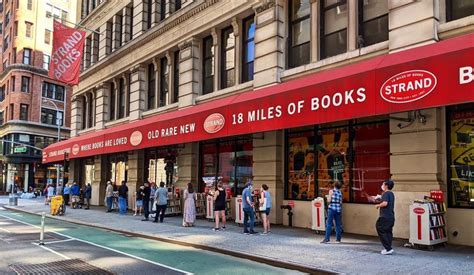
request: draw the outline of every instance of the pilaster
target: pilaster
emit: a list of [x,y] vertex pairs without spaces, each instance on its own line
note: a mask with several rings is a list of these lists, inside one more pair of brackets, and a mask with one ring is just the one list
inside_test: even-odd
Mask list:
[[106,123],[108,119],[109,108],[110,98],[109,100],[110,94],[110,87],[108,83],[102,83],[96,86],[96,129],[103,129],[105,124]]
[[178,180],[175,186],[183,189],[188,185],[186,184],[190,182],[194,183],[194,187],[197,191],[198,173],[198,161],[199,157],[198,150],[198,143],[186,143],[183,148],[179,149],[177,158],[178,172]]
[[130,26],[132,22],[132,10],[131,6],[126,6],[125,8],[124,6],[122,13],[123,13],[122,26],[122,33],[123,37],[122,41],[122,45],[126,44],[126,43],[132,39],[131,26]]
[[117,14],[113,16],[113,23],[112,42],[112,50],[114,51],[120,48],[121,47],[122,33],[122,16],[121,14]]
[[195,100],[196,96],[200,94],[201,90],[200,79],[200,56],[201,56],[199,44],[199,40],[196,38],[192,38],[179,45],[180,51],[180,59],[179,68],[180,72],[179,81],[179,108],[191,106],[195,104]]
[[74,98],[76,99],[71,100],[71,137],[73,137],[77,136],[77,133],[78,129],[81,129],[81,122],[82,106],[82,102],[79,98],[81,97],[79,96],[78,96]]
[[133,38],[137,37],[144,33],[146,29],[147,20],[146,15],[146,2],[145,2],[141,0],[133,0]]
[[144,181],[144,150],[137,150],[135,151],[129,152],[128,157],[127,166],[128,164],[128,171],[127,176],[128,174],[127,182],[128,190],[128,206],[134,205],[133,199],[133,195],[139,187],[139,186],[143,185]]
[[131,121],[140,119],[144,110],[146,110],[145,101],[145,97],[146,93],[145,89],[146,85],[145,80],[146,82],[146,69],[143,65],[139,65],[132,68],[131,71],[130,80],[131,82],[129,86],[130,88],[130,105],[129,103],[130,112],[129,117]]
[[106,56],[110,54],[111,43],[112,39],[112,22],[108,21],[100,27],[100,32],[99,53],[99,60],[103,60]]

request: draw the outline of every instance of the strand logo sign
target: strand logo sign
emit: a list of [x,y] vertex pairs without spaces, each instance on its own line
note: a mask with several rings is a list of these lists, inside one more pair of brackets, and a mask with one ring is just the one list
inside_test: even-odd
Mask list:
[[212,134],[219,132],[224,126],[225,124],[225,119],[223,115],[219,113],[213,113],[206,118],[204,122],[204,129],[207,133]]
[[414,208],[413,211],[414,213],[420,215],[425,213],[425,210],[423,208],[417,207],[418,208]]
[[130,144],[133,146],[137,146],[142,142],[143,136],[141,132],[139,131],[135,131],[131,134],[130,139]]
[[73,155],[77,155],[79,153],[80,149],[79,145],[78,144],[74,144],[74,146],[72,148],[72,153]]
[[435,88],[437,84],[437,78],[433,73],[423,70],[410,70],[395,75],[385,81],[380,90],[380,95],[385,101],[398,104],[412,102],[423,98],[432,92]]

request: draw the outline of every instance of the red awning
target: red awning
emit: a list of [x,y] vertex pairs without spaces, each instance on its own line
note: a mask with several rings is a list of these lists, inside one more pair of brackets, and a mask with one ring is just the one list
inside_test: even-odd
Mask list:
[[433,44],[375,58],[340,68],[320,72],[283,83],[222,98],[187,108],[158,115],[130,123],[72,138],[49,146],[43,151],[43,163],[63,161],[65,152],[69,153],[69,158],[75,158],[197,141],[215,138],[268,131],[363,117],[469,102],[474,102],[474,78],[472,70],[474,66],[474,33]]

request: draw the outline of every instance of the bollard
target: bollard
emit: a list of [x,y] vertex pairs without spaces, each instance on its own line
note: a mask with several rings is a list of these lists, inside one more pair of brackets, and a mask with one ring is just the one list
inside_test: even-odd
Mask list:
[[44,238],[44,234],[45,218],[45,212],[42,213],[41,221],[40,238],[39,245],[44,245],[44,241],[43,243]]

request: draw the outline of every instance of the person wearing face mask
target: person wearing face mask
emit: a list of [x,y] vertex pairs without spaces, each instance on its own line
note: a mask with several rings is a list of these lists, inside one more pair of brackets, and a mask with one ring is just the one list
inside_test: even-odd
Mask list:
[[393,180],[388,179],[383,182],[381,188],[383,192],[382,196],[379,195],[373,198],[380,203],[375,206],[380,212],[379,217],[376,223],[376,229],[379,237],[384,248],[381,252],[382,255],[391,255],[394,251],[392,247],[393,234],[392,232],[395,220],[394,209],[395,197],[392,191],[394,184]]

